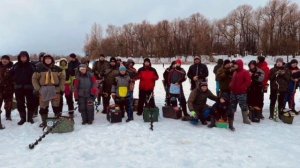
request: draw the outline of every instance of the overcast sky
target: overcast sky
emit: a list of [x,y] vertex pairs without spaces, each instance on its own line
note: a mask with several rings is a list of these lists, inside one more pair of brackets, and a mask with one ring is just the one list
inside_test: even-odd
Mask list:
[[[0,55],[7,54],[16,54],[21,50],[26,50],[31,53],[37,53],[43,51],[55,54],[68,54],[72,52],[83,54],[83,45],[85,40],[86,34],[90,32],[90,28],[94,22],[100,24],[104,27],[109,24],[121,25],[131,22],[139,22],[146,20],[155,23],[163,19],[167,19],[172,20],[179,17],[184,18],[189,16],[194,13],[199,12],[210,19],[217,19],[226,16],[230,11],[243,4],[247,4],[251,5],[255,8],[266,4],[269,0],[104,0],[13,0],[0,0]],[[300,0],[293,0],[291,1],[300,4]]]

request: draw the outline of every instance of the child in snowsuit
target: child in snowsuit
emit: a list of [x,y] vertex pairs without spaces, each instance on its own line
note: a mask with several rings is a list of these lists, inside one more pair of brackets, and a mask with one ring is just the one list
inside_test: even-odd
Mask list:
[[261,116],[263,106],[264,86],[263,82],[265,77],[265,73],[261,69],[257,67],[257,65],[256,61],[253,60],[248,64],[251,77],[252,81],[250,86],[248,90],[247,97],[248,105],[250,113],[250,115],[249,116],[252,122],[259,122],[261,118],[262,114]]
[[115,100],[117,106],[120,107],[121,113],[122,111],[122,116],[124,116],[125,110],[126,108],[128,120],[127,118],[126,122],[128,122],[132,120],[133,120],[133,111],[131,110],[129,110],[129,100],[130,84],[131,80],[129,75],[125,72],[127,71],[126,67],[122,66],[121,65],[119,69],[120,73],[116,78],[115,76],[115,80],[112,86],[112,91],[111,89],[112,96]]
[[94,120],[94,102],[97,95],[97,85],[95,76],[90,72],[87,71],[87,65],[85,64],[80,64],[79,69],[80,73],[76,76],[76,78],[74,81],[74,91],[75,101],[77,101],[79,106],[79,112],[81,113],[82,121],[82,125],[88,124],[92,124]]

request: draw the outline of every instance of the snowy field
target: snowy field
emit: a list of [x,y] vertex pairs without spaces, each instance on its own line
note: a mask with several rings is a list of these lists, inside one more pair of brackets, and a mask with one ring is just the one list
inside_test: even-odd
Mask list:
[[[294,119],[293,125],[288,125],[281,122],[276,123],[268,119],[269,113],[269,102],[268,95],[265,95],[265,104],[263,113],[266,119],[257,124],[248,125],[242,124],[242,118],[240,109],[236,112],[234,125],[237,131],[233,132],[228,130],[216,128],[210,129],[203,125],[194,126],[189,123],[178,120],[166,119],[162,117],[162,111],[158,123],[154,123],[154,131],[149,131],[149,123],[144,123],[141,116],[134,116],[134,121],[126,123],[124,118],[122,123],[114,124],[108,123],[104,114],[98,113],[95,116],[95,120],[93,125],[81,126],[81,118],[78,112],[76,112],[75,125],[75,132],[64,134],[50,134],[33,150],[28,149],[28,145],[41,135],[43,131],[37,126],[40,122],[40,118],[35,118],[35,124],[32,125],[27,123],[22,126],[18,126],[19,115],[16,110],[12,114],[13,122],[3,121],[4,115],[2,113],[2,121],[7,129],[0,131],[0,168],[12,168],[16,167],[29,168],[39,167],[44,168],[51,167],[55,168],[66,167],[111,167],[115,168],[126,167],[136,167],[141,168],[145,167],[174,168],[180,167],[197,168],[203,167],[230,168],[299,168],[300,162],[300,121],[299,116]],[[164,98],[165,94],[161,80],[164,69],[162,65],[154,65],[158,72],[161,79],[156,83],[155,96],[155,100],[160,109],[164,103]],[[215,93],[215,76],[212,74],[213,64],[208,65],[210,71],[209,82],[209,88]],[[186,97],[188,99],[190,83],[186,80],[184,87]],[[297,110],[300,110],[299,89],[296,98]],[[188,65],[184,65],[185,70],[188,71]],[[136,88],[134,95],[137,97],[138,93]],[[142,65],[135,65],[138,68]],[[207,102],[212,105],[212,101]],[[66,104],[64,107],[67,110]]]

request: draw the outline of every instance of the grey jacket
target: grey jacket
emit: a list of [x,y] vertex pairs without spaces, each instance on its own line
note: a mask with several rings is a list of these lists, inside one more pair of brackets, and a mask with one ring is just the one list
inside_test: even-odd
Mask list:
[[[116,77],[115,76],[115,80],[112,86],[111,92],[116,94],[116,97],[121,97],[123,98],[128,97],[128,96],[130,92],[130,84],[131,80],[129,75],[125,74],[127,75],[120,75]],[[120,94],[120,90],[122,87],[127,88],[127,94],[125,96],[121,96]]]

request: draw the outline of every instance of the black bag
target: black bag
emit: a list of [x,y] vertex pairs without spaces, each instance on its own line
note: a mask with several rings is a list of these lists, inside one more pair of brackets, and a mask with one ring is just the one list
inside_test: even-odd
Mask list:
[[145,106],[144,110],[143,115],[144,122],[151,122],[151,120],[154,122],[158,122],[159,113],[159,109],[157,107],[153,108],[146,108]]
[[179,108],[178,107],[164,106],[163,108],[162,106],[163,116],[163,117],[168,118],[174,119],[178,119],[182,118],[182,110]]
[[122,112],[117,108],[119,107],[109,107],[107,113],[107,120],[111,123],[117,123],[122,122]]

